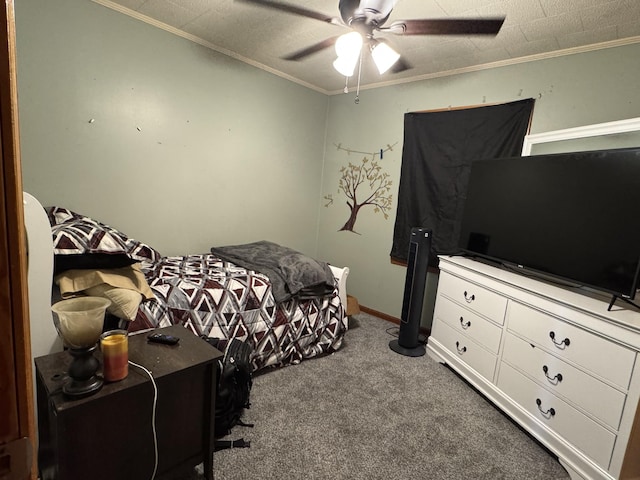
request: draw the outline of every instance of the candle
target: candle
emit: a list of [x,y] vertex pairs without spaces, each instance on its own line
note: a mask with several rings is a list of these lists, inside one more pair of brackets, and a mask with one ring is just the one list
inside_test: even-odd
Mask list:
[[102,334],[100,341],[101,348],[103,355],[103,373],[105,380],[110,382],[122,380],[128,376],[128,343],[127,332],[124,330],[112,330]]

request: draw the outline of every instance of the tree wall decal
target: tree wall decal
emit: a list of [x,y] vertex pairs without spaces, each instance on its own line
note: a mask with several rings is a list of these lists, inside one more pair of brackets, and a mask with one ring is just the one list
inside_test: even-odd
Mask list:
[[[348,155],[355,153],[364,155],[359,164],[350,163],[340,169],[341,176],[338,183],[338,193],[344,194],[346,198],[346,203],[350,211],[348,219],[339,231],[349,231],[356,233],[354,229],[358,214],[363,207],[373,207],[375,213],[382,213],[385,219],[387,219],[392,200],[391,187],[393,183],[388,173],[384,171],[380,164],[385,152],[392,150],[396,143],[374,153],[356,151],[342,147],[341,144],[336,145],[337,149],[346,151]],[[327,201],[325,208],[333,204],[333,197],[330,193],[323,198]]]

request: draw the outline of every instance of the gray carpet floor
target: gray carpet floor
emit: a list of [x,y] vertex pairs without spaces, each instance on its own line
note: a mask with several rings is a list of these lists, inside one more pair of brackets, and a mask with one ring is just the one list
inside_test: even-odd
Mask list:
[[[388,344],[397,328],[393,324],[363,313],[352,318],[342,348],[334,354],[305,361],[298,365],[268,371],[255,377],[251,398],[252,405],[243,418],[256,424],[254,428],[236,427],[229,438],[243,437],[251,441],[251,448],[218,451],[214,456],[214,472],[216,480],[321,479],[430,479],[434,480],[477,479],[537,479],[552,480],[569,479],[568,475],[553,456],[514,424],[447,367],[433,361],[427,356],[416,358],[405,357],[390,350]],[[202,479],[201,467],[188,478]]]

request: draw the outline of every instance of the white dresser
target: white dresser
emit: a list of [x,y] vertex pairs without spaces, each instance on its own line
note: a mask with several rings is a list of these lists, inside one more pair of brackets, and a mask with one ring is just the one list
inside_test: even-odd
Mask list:
[[607,312],[609,298],[587,294],[498,268],[463,257],[440,257],[440,275],[431,336],[428,340],[427,351],[431,358],[447,364],[464,377],[496,405],[556,454],[573,479],[640,479],[640,413],[636,415],[640,398],[640,312],[622,301]]

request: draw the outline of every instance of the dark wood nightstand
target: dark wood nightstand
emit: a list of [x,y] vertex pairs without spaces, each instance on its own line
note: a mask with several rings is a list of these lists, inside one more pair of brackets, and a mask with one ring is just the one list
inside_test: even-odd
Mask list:
[[[106,383],[100,391],[85,398],[73,399],[63,394],[61,389],[71,357],[67,351],[36,358],[39,447],[38,457],[41,480],[116,480],[142,480],[151,478],[155,463],[155,455],[152,423],[154,390],[151,380],[143,370],[129,364],[129,376],[120,382]],[[204,461],[205,478],[213,479],[215,389],[217,373],[216,362],[224,355],[219,351],[181,326],[173,326],[154,331],[181,337],[178,345],[172,346],[147,342],[147,333],[129,336],[129,360],[143,366],[153,374],[158,391],[155,418],[158,447],[158,461],[156,478],[168,478],[177,470],[192,467]]]

